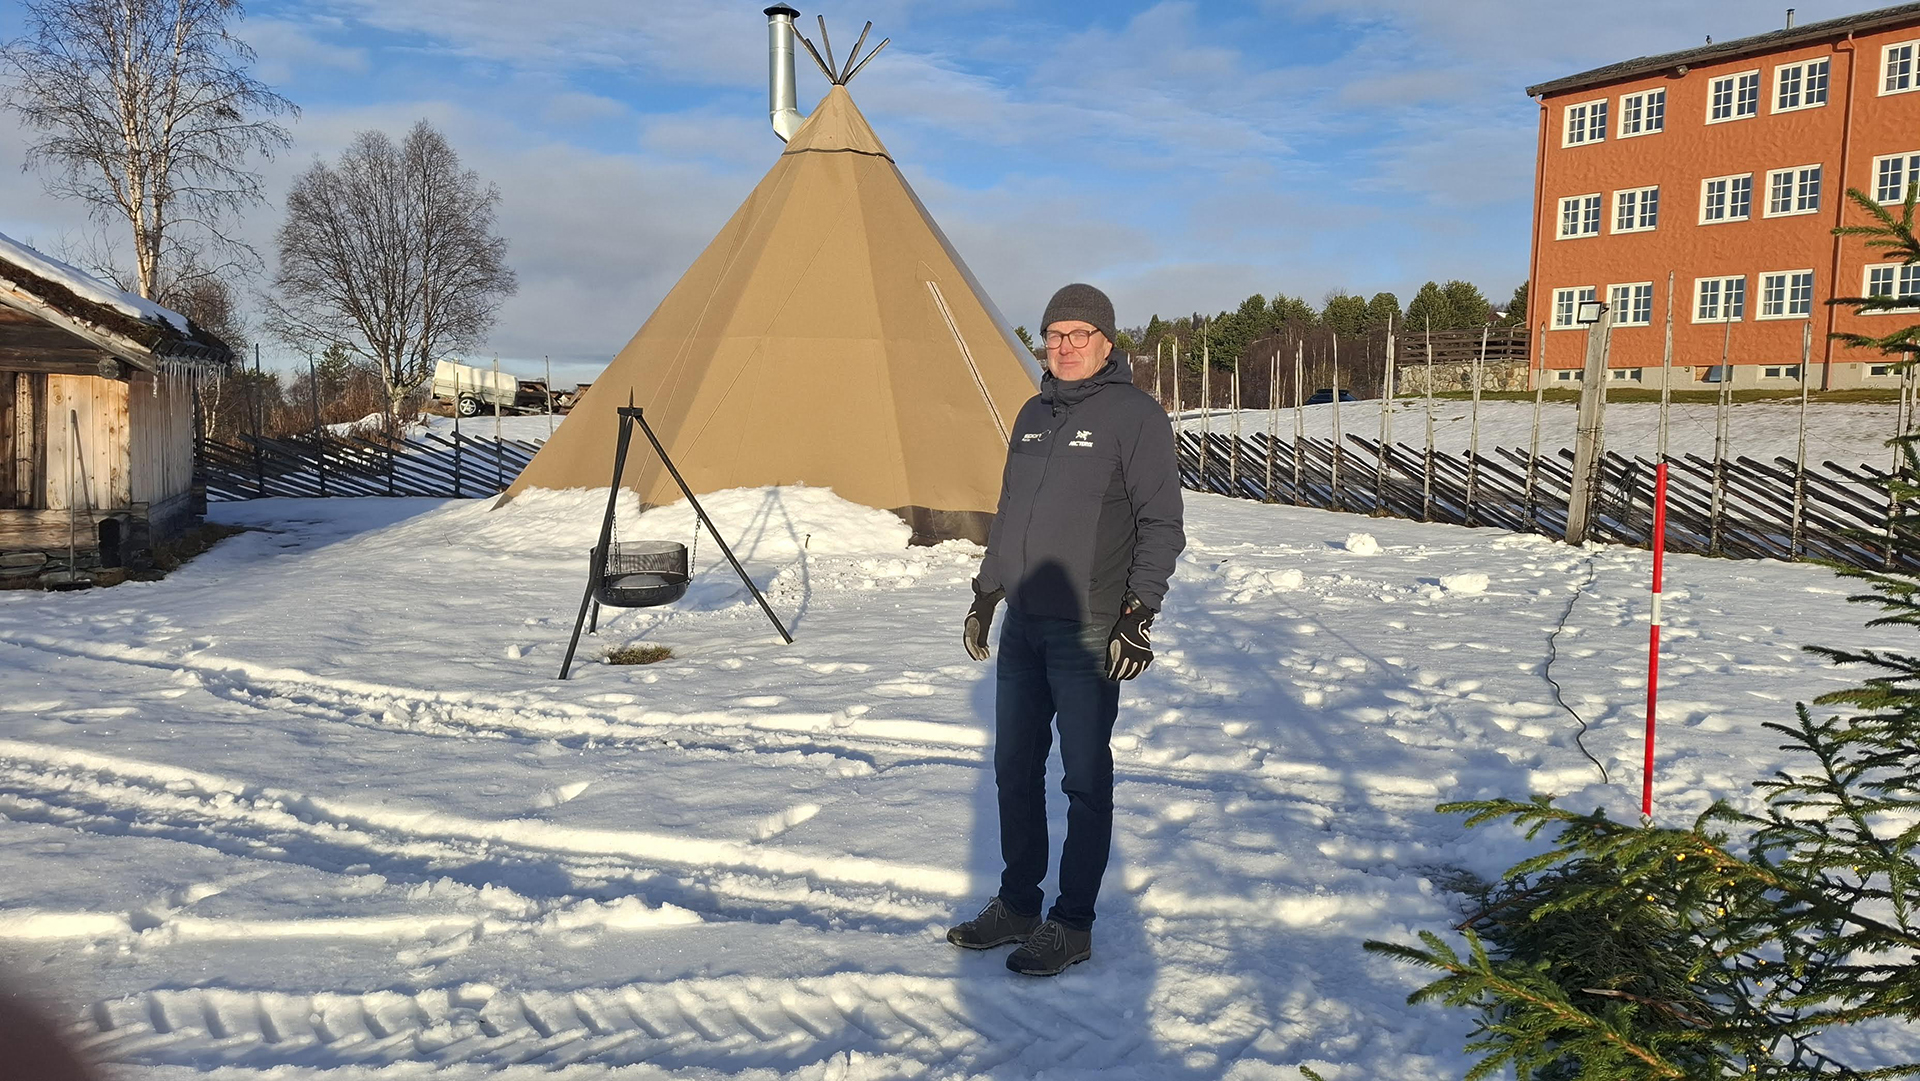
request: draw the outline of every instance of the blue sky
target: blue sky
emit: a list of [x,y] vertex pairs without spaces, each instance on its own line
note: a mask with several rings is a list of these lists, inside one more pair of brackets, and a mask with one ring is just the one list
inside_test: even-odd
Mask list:
[[[1113,293],[1123,326],[1161,315],[1232,308],[1249,294],[1397,291],[1404,303],[1424,280],[1466,277],[1500,300],[1525,277],[1537,114],[1525,85],[1616,60],[1779,28],[1786,6],[1745,0],[1618,0],[1610,5],[1510,0],[1308,0],[1045,2],[1002,0],[838,0],[799,5],[810,38],[822,13],[842,54],[868,18],[892,42],[850,89],[909,179],[1010,321],[1032,324],[1054,286],[1088,279]],[[590,378],[632,333],[779,154],[767,121],[764,1],[716,0],[254,0],[236,31],[259,52],[258,74],[302,107],[291,151],[262,166],[270,201],[249,214],[244,231],[268,260],[287,180],[316,157],[330,158],[361,128],[400,131],[425,116],[447,133],[468,164],[501,188],[500,224],[521,282],[482,355],[534,375],[541,355],[553,357],[557,382]],[[27,135],[0,117],[0,231],[60,251],[88,235],[83,212],[50,199],[17,165]],[[1802,23],[1863,9],[1859,4],[1798,0]],[[803,108],[824,92],[825,82],[803,55],[799,86]],[[0,0],[0,37],[19,33],[18,0]]]

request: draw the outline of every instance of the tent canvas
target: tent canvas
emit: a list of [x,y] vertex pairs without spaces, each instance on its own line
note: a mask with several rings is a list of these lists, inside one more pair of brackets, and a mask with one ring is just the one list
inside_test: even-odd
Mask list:
[[[1038,366],[991,304],[842,86],[835,85],[797,132],[777,162],[504,495],[502,502],[529,488],[603,487],[618,431],[617,406],[639,405],[696,493],[735,487],[799,484],[830,487],[843,498],[901,514],[922,543],[961,536],[983,541],[997,500],[1010,423],[1038,385]],[[676,500],[679,490],[655,461],[623,481],[649,506]]]

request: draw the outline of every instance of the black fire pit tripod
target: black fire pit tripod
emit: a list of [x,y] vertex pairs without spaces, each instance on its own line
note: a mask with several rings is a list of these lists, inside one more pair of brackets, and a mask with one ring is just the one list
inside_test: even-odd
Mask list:
[[633,428],[638,425],[696,513],[696,533],[703,523],[733,568],[788,645],[792,638],[743,568],[645,420],[642,409],[631,405],[617,408],[620,426],[607,506],[597,544],[591,552],[589,579],[558,678],[567,679],[583,625],[592,607],[597,628],[598,607],[646,607],[668,604],[685,594],[693,571],[686,546],[671,542],[647,542],[622,547],[615,535],[615,513],[622,475]]

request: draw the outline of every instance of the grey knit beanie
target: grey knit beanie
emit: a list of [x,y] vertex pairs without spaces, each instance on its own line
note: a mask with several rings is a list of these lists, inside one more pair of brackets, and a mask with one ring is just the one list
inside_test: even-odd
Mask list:
[[1042,338],[1053,323],[1066,320],[1078,320],[1094,325],[1111,343],[1116,340],[1116,321],[1112,302],[1102,291],[1093,286],[1082,283],[1073,283],[1060,288],[1047,304],[1040,326]]

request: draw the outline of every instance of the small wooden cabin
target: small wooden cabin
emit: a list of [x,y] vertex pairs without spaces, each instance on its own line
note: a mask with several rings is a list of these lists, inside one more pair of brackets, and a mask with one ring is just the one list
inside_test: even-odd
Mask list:
[[153,542],[189,527],[197,518],[193,488],[196,391],[201,381],[218,377],[233,360],[229,346],[190,320],[0,235],[0,579],[17,581],[68,566],[69,544],[74,552],[73,569],[136,564]]

